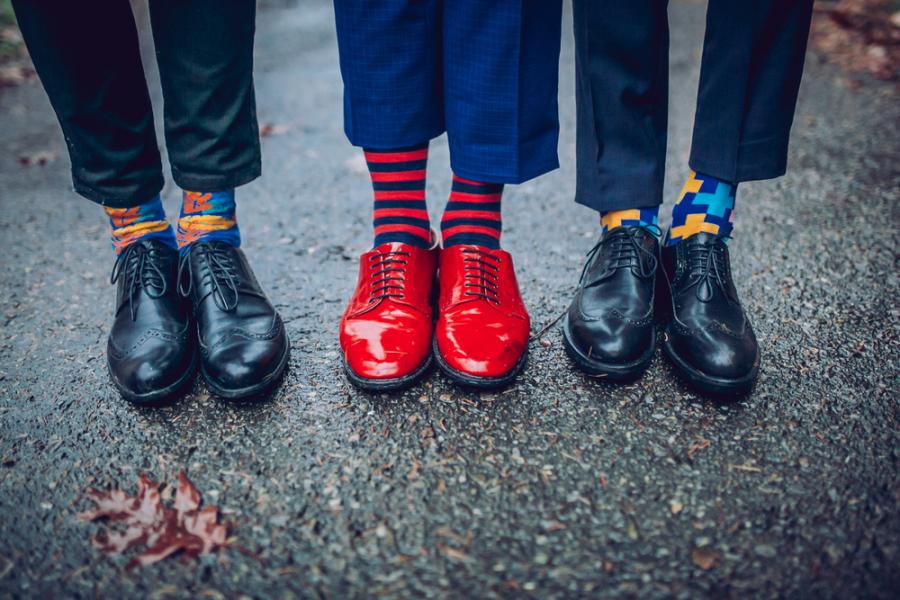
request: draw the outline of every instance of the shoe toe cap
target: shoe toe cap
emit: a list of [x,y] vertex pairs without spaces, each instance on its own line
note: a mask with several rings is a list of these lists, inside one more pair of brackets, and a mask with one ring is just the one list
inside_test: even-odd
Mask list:
[[134,396],[136,401],[140,401],[141,397],[154,396],[165,392],[180,381],[192,364],[192,349],[186,344],[179,341],[156,338],[123,355],[116,355],[115,350],[108,353],[110,370],[117,383],[130,396]]
[[681,359],[706,376],[726,380],[737,380],[747,377],[758,367],[759,359],[758,345],[751,329],[738,336],[732,334],[713,324],[714,325],[688,333],[670,333],[669,335],[673,349]]
[[430,323],[422,321],[405,325],[390,323],[353,321],[344,323],[341,336],[341,343],[347,364],[354,374],[365,379],[394,379],[406,377],[416,372],[429,357],[431,333]]
[[[437,337],[438,349],[444,362],[455,370],[474,377],[499,377],[510,373],[520,361],[527,347],[528,333],[527,323],[501,327],[492,327],[489,323],[477,328],[462,327],[454,329],[445,329]],[[473,335],[472,331],[479,332]]]
[[239,391],[262,384],[274,374],[282,366],[282,358],[287,350],[287,340],[282,334],[268,340],[233,340],[219,345],[210,351],[204,362],[204,374],[211,383],[222,391]]
[[567,326],[570,340],[581,354],[595,361],[612,364],[627,364],[643,359],[653,344],[653,323],[636,324],[617,314],[609,314],[602,318],[583,319],[570,313]]

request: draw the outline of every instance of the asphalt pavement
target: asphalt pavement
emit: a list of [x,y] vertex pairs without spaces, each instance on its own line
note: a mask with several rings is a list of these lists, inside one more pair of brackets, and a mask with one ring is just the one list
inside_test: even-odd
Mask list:
[[[201,384],[172,407],[139,410],[120,399],[107,377],[103,353],[115,295],[107,280],[113,260],[102,210],[72,193],[63,137],[37,80],[0,92],[0,597],[358,597],[371,595],[401,597],[893,597],[900,586],[900,405],[897,392],[900,327],[897,272],[900,105],[894,85],[840,71],[810,53],[794,127],[788,176],[740,186],[732,248],[736,282],[763,349],[761,378],[751,397],[729,405],[704,399],[683,387],[660,355],[637,383],[620,387],[581,375],[566,358],[557,325],[532,342],[529,365],[515,385],[500,393],[480,394],[459,390],[437,372],[406,393],[375,396],[355,391],[342,375],[336,323],[355,282],[356,257],[370,245],[370,186],[360,154],[342,136],[340,79],[330,2],[263,2],[258,19],[256,78],[260,120],[265,124],[263,177],[237,192],[246,253],[284,318],[292,341],[291,367],[280,390],[261,402],[236,404],[212,398]],[[566,18],[562,56],[560,170],[521,186],[508,186],[504,199],[504,246],[515,256],[519,279],[536,334],[565,310],[597,230],[595,215],[574,204],[574,92],[571,22]],[[185,468],[209,504],[220,505],[242,548],[188,562],[173,560],[126,572],[127,557],[103,557],[89,543],[98,526],[76,521],[86,486],[134,488],[139,471],[170,480]],[[685,178],[704,24],[703,2],[672,1],[672,90],[667,207]],[[449,189],[447,146],[443,137],[432,143],[428,190],[435,218]],[[178,192],[170,183],[163,194],[171,214],[177,214]],[[22,166],[21,157],[48,158],[47,165]]]

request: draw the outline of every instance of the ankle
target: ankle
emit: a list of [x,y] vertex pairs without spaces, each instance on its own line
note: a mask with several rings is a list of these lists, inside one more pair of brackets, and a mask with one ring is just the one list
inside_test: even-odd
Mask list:
[[672,222],[667,245],[674,245],[683,240],[702,232],[708,233],[722,237],[728,237],[733,229],[733,214],[736,198],[737,183],[728,182],[709,175],[702,174],[691,171],[682,191],[672,210]]
[[373,215],[374,247],[387,243],[398,242],[428,249],[431,244],[431,231],[425,196],[428,142],[413,147],[393,150],[364,150],[365,156],[373,187],[374,197]]
[[178,224],[177,235],[179,251],[183,253],[191,245],[201,241],[220,241],[239,248],[241,242],[240,233],[236,218],[236,205],[234,189],[212,192],[184,191],[182,207]]
[[153,198],[137,206],[122,208],[104,207],[105,212],[109,219],[110,225],[110,236],[113,247],[118,255],[130,245],[140,240],[147,239],[156,239],[173,248],[177,247],[175,236],[167,220],[160,196],[158,194]]
[[635,226],[639,226],[654,232],[658,231],[658,220],[659,206],[654,207],[636,208],[606,211],[600,213],[601,228],[601,235],[604,235],[610,231],[619,227]]
[[458,177],[454,174],[450,197],[441,221],[443,244],[445,248],[461,245],[473,245],[491,249],[499,249],[502,229],[501,204],[503,184],[479,182]]

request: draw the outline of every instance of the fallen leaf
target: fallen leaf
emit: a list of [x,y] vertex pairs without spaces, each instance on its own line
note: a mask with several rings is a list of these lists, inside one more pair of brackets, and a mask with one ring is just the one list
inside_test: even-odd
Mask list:
[[542,526],[545,532],[554,532],[564,530],[568,527],[563,523],[557,520],[546,520],[542,522]]
[[690,445],[687,451],[687,455],[689,460],[693,460],[694,456],[697,452],[701,450],[708,449],[711,444],[710,440],[702,438],[697,438],[695,442]]
[[707,547],[695,547],[691,552],[691,558],[693,563],[698,567],[704,570],[710,570],[716,566],[720,558],[719,553],[712,549]]
[[27,81],[35,76],[34,70],[24,66],[17,65],[0,67],[0,87],[10,87],[15,86]]
[[178,476],[178,482],[173,506],[181,518],[185,512],[199,509],[201,498],[199,492],[182,471]]
[[455,548],[441,544],[438,545],[438,546],[445,556],[454,560],[463,561],[469,560],[468,555],[464,552]]
[[410,482],[414,480],[418,477],[418,473],[420,468],[420,463],[413,458],[413,464],[408,473],[407,474],[407,478]]
[[49,151],[41,151],[18,156],[19,163],[26,167],[35,166],[43,166],[55,160],[56,158],[56,154]]
[[94,508],[78,514],[76,518],[86,521],[106,520],[112,523],[124,523],[124,529],[109,527],[93,536],[93,545],[106,554],[119,554],[138,546],[144,546],[144,550],[131,559],[126,568],[149,565],[180,552],[193,557],[214,552],[229,545],[226,524],[219,522],[219,512],[216,506],[201,507],[202,500],[199,492],[183,471],[179,475],[174,499],[171,506],[167,506],[160,491],[161,485],[142,473],[139,477],[137,494],[133,497],[116,488],[105,491],[90,488],[85,494],[95,504]]
[[264,122],[259,127],[259,137],[263,138],[271,136],[280,135],[286,132],[290,129],[290,126],[282,124],[274,124],[270,122]]

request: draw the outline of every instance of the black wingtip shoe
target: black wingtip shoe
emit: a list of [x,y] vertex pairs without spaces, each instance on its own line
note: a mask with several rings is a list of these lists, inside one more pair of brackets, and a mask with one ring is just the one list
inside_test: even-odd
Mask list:
[[662,250],[662,261],[668,284],[668,294],[661,298],[660,313],[665,314],[666,327],[663,347],[666,355],[687,382],[703,393],[724,396],[741,396],[749,393],[758,376],[760,368],[760,353],[753,329],[741,305],[732,279],[728,247],[722,237],[706,233],[699,233]]
[[580,281],[579,287],[566,315],[563,329],[564,345],[570,357],[582,371],[595,376],[604,376],[607,380],[621,382],[637,379],[646,369],[654,356],[656,341],[656,326],[654,318],[655,281],[658,262],[658,237],[643,227],[626,226],[609,230],[589,253]]
[[157,404],[171,399],[191,382],[196,369],[196,354],[193,335],[190,325],[190,306],[177,294],[177,251],[158,240],[141,240],[126,247],[118,257],[110,281],[117,284],[116,316],[107,343],[107,363],[111,378],[123,397],[137,404]]
[[242,251],[228,244],[220,242],[199,242],[192,245],[181,257],[179,279],[181,294],[191,297],[197,324],[202,374],[211,391],[222,398],[233,399],[257,396],[267,391],[280,380],[288,363],[289,343],[282,320],[260,287]]

